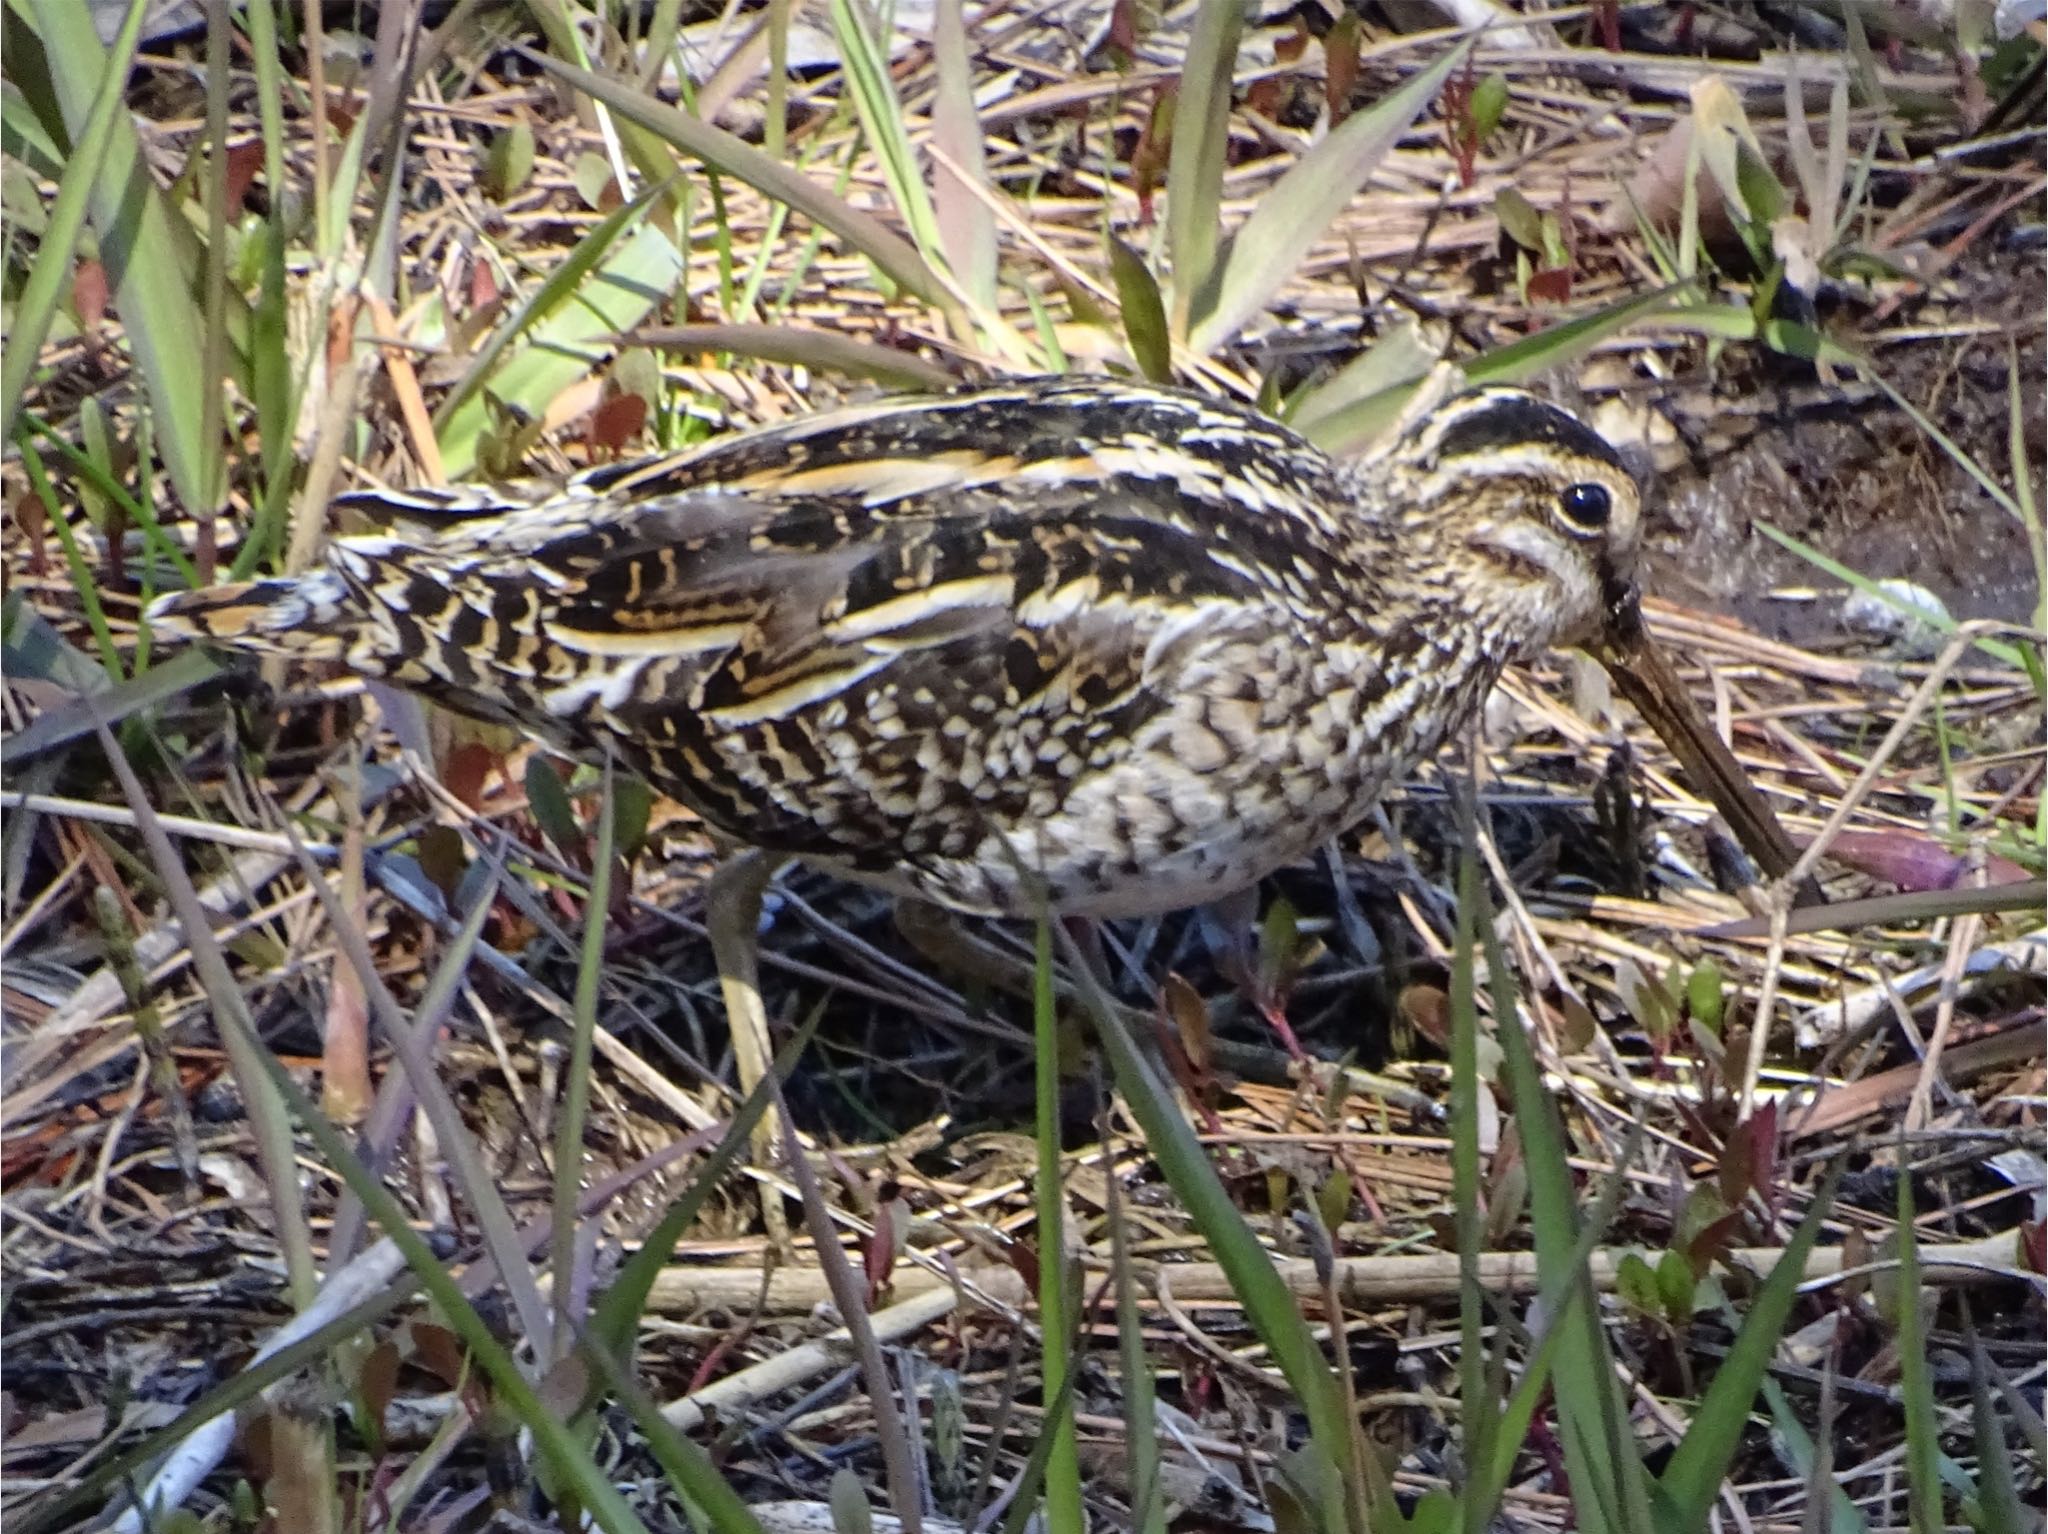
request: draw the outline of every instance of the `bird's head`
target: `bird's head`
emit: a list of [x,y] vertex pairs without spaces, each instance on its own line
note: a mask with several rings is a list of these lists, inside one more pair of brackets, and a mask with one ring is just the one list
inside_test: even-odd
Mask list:
[[1488,387],[1452,397],[1416,422],[1388,453],[1387,470],[1405,482],[1398,497],[1409,534],[1440,552],[1439,595],[1467,603],[1473,620],[1500,626],[1519,656],[1590,639],[1633,594],[1642,512],[1640,488],[1613,446],[1566,411],[1522,390]]

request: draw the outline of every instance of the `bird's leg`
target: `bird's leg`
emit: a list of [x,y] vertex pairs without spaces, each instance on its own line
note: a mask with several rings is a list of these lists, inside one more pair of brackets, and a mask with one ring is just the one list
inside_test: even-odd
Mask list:
[[[759,991],[759,924],[765,888],[787,858],[752,849],[727,858],[714,873],[705,891],[705,919],[726,1008],[741,1093],[751,1094],[772,1068],[774,1052]],[[778,1253],[790,1251],[790,1234],[782,1194],[772,1182],[761,1186],[761,1203],[766,1234]],[[760,1117],[751,1140],[757,1163],[766,1166],[774,1162],[780,1135],[778,1110],[772,1104]]]

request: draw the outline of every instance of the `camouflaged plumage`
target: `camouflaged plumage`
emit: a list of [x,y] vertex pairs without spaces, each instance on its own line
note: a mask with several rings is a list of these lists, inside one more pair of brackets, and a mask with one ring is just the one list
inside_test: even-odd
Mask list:
[[1115,916],[1178,908],[1241,888],[1346,828],[1477,710],[1503,665],[1589,633],[1631,568],[1638,532],[1637,490],[1609,446],[1567,414],[1517,390],[1487,389],[1439,405],[1371,460],[1341,464],[1245,406],[1145,384],[1047,379],[840,410],[718,440],[679,455],[589,470],[561,484],[344,496],[388,530],[334,540],[319,572],[163,598],[149,612],[157,632],[343,663],[469,713],[519,724],[586,755],[611,747],[652,782],[745,843],[806,855],[968,911],[1025,912],[1043,895],[1062,912]]

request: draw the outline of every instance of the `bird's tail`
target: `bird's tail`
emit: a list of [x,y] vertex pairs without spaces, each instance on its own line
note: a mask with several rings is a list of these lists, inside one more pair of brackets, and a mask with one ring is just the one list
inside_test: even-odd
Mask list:
[[247,652],[317,659],[343,658],[357,626],[347,586],[333,571],[319,571],[302,576],[225,584],[156,598],[144,615],[154,638],[200,641]]

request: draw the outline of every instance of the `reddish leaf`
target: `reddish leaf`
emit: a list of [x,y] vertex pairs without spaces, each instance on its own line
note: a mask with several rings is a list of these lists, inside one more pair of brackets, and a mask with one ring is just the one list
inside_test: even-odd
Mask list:
[[1361,27],[1356,13],[1346,9],[1325,39],[1326,77],[1326,99],[1330,127],[1334,129],[1348,117],[1359,75]]
[[484,810],[484,785],[491,771],[500,765],[500,755],[481,743],[471,742],[456,746],[449,752],[441,770],[443,784],[461,802],[480,813]]
[[470,262],[469,283],[469,304],[472,309],[484,309],[496,303],[500,295],[491,262],[478,255]]
[[1462,189],[1474,185],[1478,140],[1472,117],[1471,105],[1475,86],[1474,68],[1469,55],[1460,70],[1445,81],[1440,94],[1440,108],[1443,119],[1446,146],[1456,162]]
[[1717,1171],[1717,1185],[1724,1200],[1732,1206],[1740,1202],[1753,1181],[1754,1139],[1747,1131],[1747,1120],[1729,1136],[1723,1148]]
[[[1927,834],[1901,829],[1872,832],[1842,831],[1829,844],[1827,853],[1837,861],[1895,886],[1904,893],[1958,888],[1970,871],[1970,859],[1957,855]],[[2029,874],[2017,864],[2001,857],[1986,857],[1986,880],[1992,886],[2024,880]]]
[[1105,41],[1118,56],[1119,67],[1127,67],[1136,56],[1138,37],[1136,17],[1136,0],[1114,0]]
[[1730,1251],[1741,1224],[1741,1217],[1738,1212],[1732,1211],[1702,1228],[1686,1246],[1684,1254],[1693,1265],[1695,1272],[1703,1274]]
[[1163,183],[1170,155],[1177,90],[1173,84],[1160,87],[1131,155],[1130,164],[1133,188],[1139,204],[1141,226],[1150,228],[1154,219],[1153,203],[1156,192]]
[[465,1354],[459,1338],[451,1329],[427,1322],[414,1322],[410,1328],[409,1337],[416,1362],[452,1389],[466,1377]]
[[1618,0],[1599,0],[1594,11],[1603,48],[1610,53],[1619,53],[1621,49]]
[[106,524],[103,530],[106,542],[107,590],[125,592],[130,589],[126,566],[126,534],[128,527],[128,514],[120,504],[114,502],[108,509]]
[[900,1197],[879,1200],[876,1209],[873,1234],[864,1247],[864,1266],[870,1300],[879,1295],[887,1284],[904,1247],[910,1220],[909,1205]]
[[21,531],[28,548],[28,568],[35,577],[48,576],[51,566],[46,537],[48,529],[46,513],[40,499],[31,492],[25,492],[13,505],[14,518]]
[[600,449],[613,456],[619,456],[624,449],[644,428],[648,413],[648,402],[640,394],[628,392],[612,395],[599,404],[591,416],[587,439],[593,453]]
[[1169,972],[1162,986],[1160,997],[1160,1018],[1179,1055],[1198,1076],[1207,1077],[1213,1070],[1213,1039],[1207,1006],[1193,986],[1177,973]]
[[1402,990],[1397,999],[1397,1012],[1419,1034],[1440,1050],[1449,1052],[1451,1041],[1449,998],[1439,987],[1425,984],[1412,984]]
[[1009,1244],[1005,1251],[1009,1263],[1018,1274],[1029,1292],[1037,1294],[1039,1282],[1039,1258],[1034,1244],[1018,1239]]
[[380,1442],[386,1432],[386,1414],[395,1395],[400,1361],[398,1349],[390,1339],[378,1343],[364,1360],[357,1379],[357,1389]]
[[252,137],[230,145],[225,156],[224,171],[225,204],[230,210],[241,207],[265,155],[261,139]]
[[109,297],[108,279],[104,266],[95,259],[81,259],[75,268],[72,286],[72,305],[82,328],[89,331],[98,328],[106,314]]
[[1751,1116],[1738,1125],[1731,1138],[1731,1143],[1740,1142],[1745,1146],[1744,1156],[1748,1169],[1747,1185],[1732,1192],[1724,1186],[1724,1194],[1732,1205],[1738,1203],[1744,1192],[1754,1190],[1768,1209],[1775,1209],[1776,1201],[1778,1162],[1779,1109],[1776,1101],[1767,1101],[1758,1106]]
[[1570,298],[1573,284],[1570,270],[1566,268],[1552,268],[1535,272],[1531,275],[1527,284],[1528,297],[1533,301],[1562,303]]

